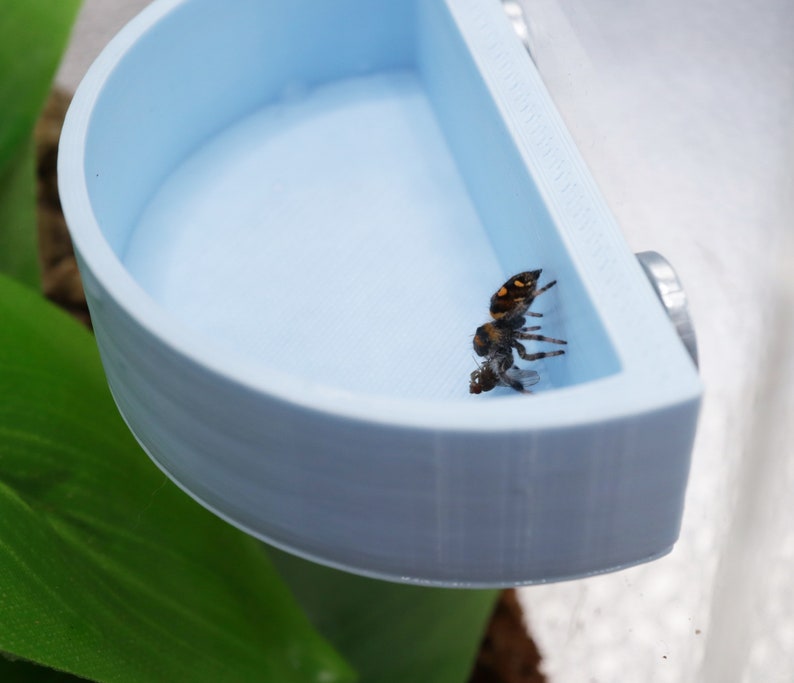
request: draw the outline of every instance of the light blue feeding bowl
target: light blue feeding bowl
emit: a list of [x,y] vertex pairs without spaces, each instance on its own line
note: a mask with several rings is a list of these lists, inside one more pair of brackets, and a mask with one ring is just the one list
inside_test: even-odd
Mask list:
[[[328,565],[391,580],[443,585],[496,586],[556,580],[622,568],[668,553],[678,536],[701,389],[696,369],[588,173],[498,0],[158,0],[126,27],[97,60],[76,94],[63,134],[58,172],[63,205],[77,251],[100,351],[113,394],[127,424],[154,461],[190,495],[235,525],[279,547]],[[490,295],[512,274],[542,267],[541,283],[558,280],[534,305],[543,334],[568,340],[565,355],[519,365],[539,373],[531,397],[504,387],[479,395],[469,394],[473,332],[487,320]],[[553,348],[544,342],[527,342],[531,352]]]

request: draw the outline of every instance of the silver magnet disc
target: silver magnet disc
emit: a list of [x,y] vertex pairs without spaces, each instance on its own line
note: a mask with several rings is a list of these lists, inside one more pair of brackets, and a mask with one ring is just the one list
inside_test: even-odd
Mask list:
[[675,271],[669,262],[659,253],[652,251],[646,251],[635,254],[656,293],[663,305],[680,338],[696,366],[698,366],[698,354],[695,329],[690,314],[686,295],[683,287]]

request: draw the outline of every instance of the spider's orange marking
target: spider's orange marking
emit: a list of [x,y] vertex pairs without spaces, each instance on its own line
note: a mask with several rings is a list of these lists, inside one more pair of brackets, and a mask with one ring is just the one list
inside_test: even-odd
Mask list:
[[497,293],[497,297],[501,297],[505,296],[508,292],[507,288],[503,286],[502,286],[498,292]]
[[514,280],[513,285],[517,287],[521,288],[525,287],[525,284],[519,280]]

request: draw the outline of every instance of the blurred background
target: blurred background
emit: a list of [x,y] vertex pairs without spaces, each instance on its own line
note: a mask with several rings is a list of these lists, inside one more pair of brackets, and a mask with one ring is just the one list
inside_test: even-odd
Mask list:
[[[671,555],[648,565],[591,579],[521,589],[519,596],[543,659],[543,669],[552,683],[631,681],[680,682],[789,682],[794,680],[794,257],[794,49],[794,5],[787,0],[719,1],[518,0],[527,22],[532,58],[634,251],[657,250],[673,264],[686,288],[698,336],[701,374],[706,388],[681,538]],[[119,28],[149,2],[142,0],[86,0],[57,81],[72,92],[96,55]]]

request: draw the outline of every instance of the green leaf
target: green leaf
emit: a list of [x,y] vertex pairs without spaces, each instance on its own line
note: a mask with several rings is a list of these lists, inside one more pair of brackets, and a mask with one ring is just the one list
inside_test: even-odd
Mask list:
[[39,272],[36,232],[35,160],[32,144],[23,146],[16,158],[0,173],[0,271],[34,288],[38,286]]
[[64,49],[81,0],[3,0],[0,12],[0,127],[0,271],[34,287],[38,286],[39,276],[36,246],[34,160],[31,140],[34,126],[50,89],[54,74]]
[[407,682],[464,683],[469,679],[482,636],[499,591],[443,589],[396,584],[356,576],[314,564],[268,547],[266,551],[316,627],[358,671],[361,683],[403,683]]
[[2,174],[31,136],[34,124],[48,94],[55,71],[67,42],[70,30],[80,5],[80,0],[3,0],[0,27],[0,101],[3,105],[0,120],[0,174]]
[[126,682],[345,681],[354,678],[347,666],[311,627],[255,541],[210,514],[172,485],[146,457],[121,421],[110,396],[91,335],[28,289],[0,276],[0,651],[93,680]]
[[79,683],[86,680],[67,673],[36,665],[28,661],[10,659],[0,654],[0,680],[4,683]]

